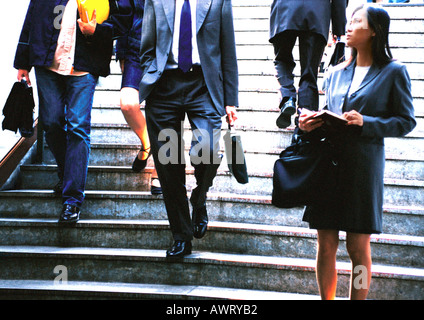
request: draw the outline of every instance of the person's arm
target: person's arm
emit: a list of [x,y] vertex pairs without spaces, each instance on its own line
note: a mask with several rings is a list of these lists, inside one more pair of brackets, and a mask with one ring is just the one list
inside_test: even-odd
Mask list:
[[140,63],[142,70],[142,77],[148,72],[156,72],[156,67],[152,65],[156,57],[156,20],[154,8],[153,4],[151,0],[146,0],[145,3],[143,19],[143,24],[141,41],[140,50]]
[[237,118],[236,113],[236,107],[238,107],[238,67],[236,54],[235,35],[234,31],[232,7],[231,0],[224,0],[222,11],[221,26],[221,41],[220,45],[221,49],[221,61],[223,77],[224,91],[224,103],[226,107],[227,121],[231,126]]
[[19,41],[16,52],[14,62],[14,68],[18,69],[18,73],[17,78],[20,82],[24,77],[30,86],[31,84],[29,74],[32,68],[29,61],[30,61],[30,44],[29,42],[32,18],[32,14],[35,3],[34,1],[31,1],[27,11],[26,17],[24,22],[20,36]]
[[406,66],[403,65],[393,71],[393,77],[387,77],[392,80],[393,85],[390,94],[392,98],[391,101],[390,111],[392,115],[387,117],[379,117],[363,115],[363,125],[362,136],[371,137],[398,137],[406,135],[414,129],[416,125],[414,114],[413,100],[411,92],[411,83],[409,75],[406,69]]
[[115,1],[110,1],[110,13],[108,19],[101,24],[97,24],[95,10],[93,14],[92,20],[86,23],[79,19],[78,20],[78,25],[82,34],[91,37],[91,41],[94,43],[104,43],[115,39],[125,34],[131,28],[133,20],[134,10],[134,5],[132,0],[121,0],[118,7]]

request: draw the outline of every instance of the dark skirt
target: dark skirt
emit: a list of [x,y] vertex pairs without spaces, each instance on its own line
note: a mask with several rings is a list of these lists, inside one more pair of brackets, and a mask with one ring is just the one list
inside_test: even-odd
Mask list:
[[383,201],[384,181],[384,166],[385,160],[384,145],[380,144],[372,143],[359,139],[359,141],[351,141],[339,146],[342,152],[340,153],[338,187],[334,192],[333,200],[322,204],[309,206],[305,208],[303,220],[309,223],[309,227],[313,229],[324,229],[337,230],[355,233],[370,234],[382,232]]

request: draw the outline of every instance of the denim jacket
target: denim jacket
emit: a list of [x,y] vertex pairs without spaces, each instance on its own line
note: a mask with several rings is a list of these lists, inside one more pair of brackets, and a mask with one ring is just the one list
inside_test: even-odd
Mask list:
[[[30,71],[32,67],[48,67],[52,65],[60,31],[60,25],[64,9],[69,0],[31,0],[27,13],[20,37],[15,57],[14,66],[17,69],[24,69]],[[133,20],[134,8],[131,0],[109,0],[110,6],[110,14],[108,19],[101,24],[97,24],[95,32],[92,36],[87,37],[82,34],[77,23],[76,47],[75,52],[74,67],[76,70],[88,72],[96,76],[107,76],[110,72],[110,62],[113,51],[113,40],[124,34],[131,26]]]
[[142,75],[142,70],[140,62],[140,53],[141,35],[145,0],[133,0],[134,10],[134,16],[130,30],[128,30],[127,34],[119,38],[116,43],[116,56],[117,60],[125,60],[124,70],[123,74],[121,87],[130,87],[138,90]]

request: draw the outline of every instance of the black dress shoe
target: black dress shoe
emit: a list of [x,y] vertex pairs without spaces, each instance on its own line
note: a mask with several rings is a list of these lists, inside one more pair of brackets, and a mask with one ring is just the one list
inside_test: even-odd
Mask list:
[[194,209],[192,218],[193,224],[193,236],[198,239],[199,239],[203,238],[207,230],[208,222],[208,218],[206,209],[206,205],[198,209]]
[[133,172],[139,173],[140,172],[146,168],[148,159],[151,155],[150,148],[146,149],[141,149],[139,153],[142,152],[147,153],[148,155],[145,160],[141,160],[138,158],[138,154],[137,155],[133,163],[132,168]]
[[291,124],[291,116],[296,112],[296,108],[295,103],[296,103],[296,99],[292,98],[287,99],[289,100],[283,100],[281,104],[280,105],[280,110],[281,108],[280,114],[276,121],[277,126],[282,129],[286,128],[287,127]]
[[167,250],[166,255],[167,258],[182,258],[186,255],[188,255],[192,253],[192,246],[191,241],[183,241],[177,240],[169,250]]
[[68,224],[76,223],[79,219],[80,215],[80,209],[77,207],[73,205],[69,205],[65,204],[63,207],[62,212],[59,218],[59,223]]

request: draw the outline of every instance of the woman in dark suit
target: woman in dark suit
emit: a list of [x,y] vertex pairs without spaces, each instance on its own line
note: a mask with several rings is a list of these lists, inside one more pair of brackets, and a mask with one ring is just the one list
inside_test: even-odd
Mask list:
[[[322,299],[331,299],[335,297],[337,280],[336,261],[336,253],[339,239],[338,230],[347,231],[347,248],[352,264],[352,277],[350,293],[350,299],[366,299],[371,279],[371,265],[370,234],[382,232],[382,217],[385,155],[384,150],[384,137],[401,137],[412,131],[416,124],[412,102],[410,78],[405,66],[393,60],[388,43],[390,18],[383,8],[361,6],[354,11],[347,30],[347,45],[353,50],[351,59],[337,68],[329,77],[326,84],[326,103],[329,110],[342,115],[348,121],[346,130],[338,134],[336,142],[340,152],[339,164],[341,180],[339,190],[335,191],[335,201],[324,205],[308,206],[305,211],[304,220],[309,222],[310,227],[318,230],[317,279]],[[322,121],[311,119],[312,112],[308,111],[299,117],[299,129],[305,132],[310,132],[322,126]]]

